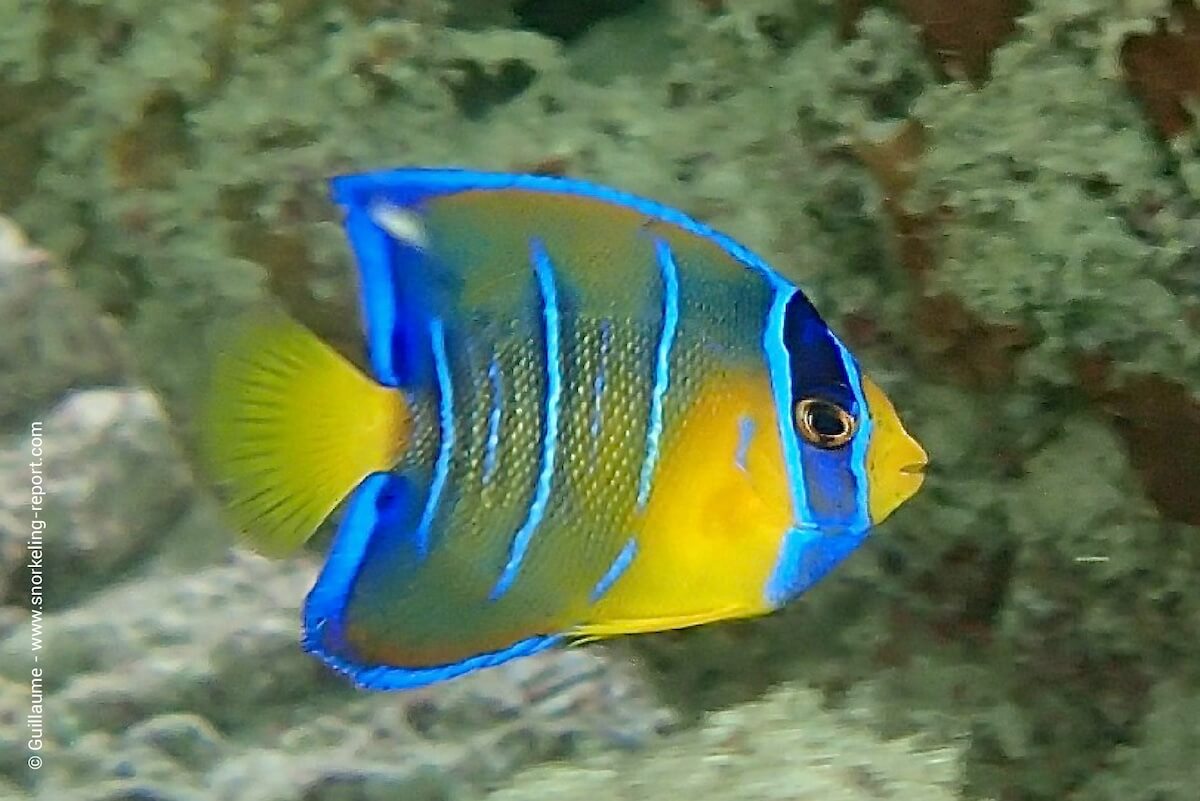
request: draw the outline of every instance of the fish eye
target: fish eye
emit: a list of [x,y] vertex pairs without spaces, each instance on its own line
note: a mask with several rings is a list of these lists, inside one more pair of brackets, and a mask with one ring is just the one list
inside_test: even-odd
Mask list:
[[820,448],[831,449],[845,445],[853,436],[857,427],[857,421],[851,413],[837,404],[823,398],[804,398],[795,405],[795,422],[800,433],[806,441]]

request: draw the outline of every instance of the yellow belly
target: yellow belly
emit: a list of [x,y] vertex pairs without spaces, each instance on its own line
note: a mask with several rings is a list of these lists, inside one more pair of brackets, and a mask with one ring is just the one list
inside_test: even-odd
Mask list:
[[[781,539],[792,523],[790,492],[770,385],[765,373],[747,373],[709,381],[665,445],[655,475],[654,488],[644,510],[631,517],[630,529],[637,539],[637,554],[627,571],[591,609],[589,619],[574,632],[585,638],[679,628],[727,618],[753,616],[771,611],[764,590],[777,561]],[[754,434],[744,447],[742,430],[748,422]]]

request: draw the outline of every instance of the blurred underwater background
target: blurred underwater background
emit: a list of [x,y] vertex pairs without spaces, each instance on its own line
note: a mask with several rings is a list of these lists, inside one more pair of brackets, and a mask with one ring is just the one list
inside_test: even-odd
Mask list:
[[[1200,795],[1200,4],[1181,0],[5,0],[0,12],[0,799],[75,801],[356,801],[563,798],[769,800],[1191,801]],[[351,260],[324,182],[337,172],[407,164],[454,165],[585,177],[668,202],[738,238],[796,281],[884,387],[932,458],[927,486],[842,567],[790,607],[769,618],[549,653],[408,694],[361,694],[299,649],[299,608],[322,555],[272,562],[238,550],[188,461],[194,404],[215,335],[269,297],[327,338],[354,348],[358,335]],[[44,720],[31,718],[30,452],[37,435],[45,449]]]

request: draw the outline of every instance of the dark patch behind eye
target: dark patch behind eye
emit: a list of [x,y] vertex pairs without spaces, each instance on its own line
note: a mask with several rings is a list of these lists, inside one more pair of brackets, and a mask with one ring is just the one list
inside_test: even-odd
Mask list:
[[797,291],[789,301],[785,310],[783,329],[784,344],[788,352],[792,384],[792,406],[802,399],[816,397],[831,401],[858,417],[857,403],[842,358],[840,349],[830,330],[802,292]]

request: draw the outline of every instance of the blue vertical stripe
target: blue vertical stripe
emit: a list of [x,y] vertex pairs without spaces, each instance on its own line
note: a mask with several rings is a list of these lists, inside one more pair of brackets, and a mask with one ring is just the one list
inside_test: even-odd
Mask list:
[[841,359],[845,369],[849,384],[855,397],[858,413],[858,428],[850,444],[851,448],[849,466],[854,476],[856,487],[856,517],[854,527],[865,529],[870,527],[869,502],[869,483],[867,474],[866,455],[872,433],[873,423],[868,405],[862,389],[861,374],[855,361],[842,343],[835,337]]
[[636,537],[630,537],[616,557],[604,575],[598,582],[592,591],[589,600],[593,604],[600,600],[626,571],[636,555],[637,547]]
[[786,343],[784,339],[784,317],[788,302],[797,291],[794,287],[782,285],[777,288],[764,335],[764,349],[767,356],[795,513],[793,527],[784,534],[776,564],[764,590],[768,605],[778,606],[802,592],[826,574],[858,547],[869,529],[868,496],[865,461],[872,425],[862,391],[861,378],[857,366],[840,341],[834,339],[859,411],[859,429],[851,443],[850,465],[856,481],[857,518],[849,525],[831,529],[818,526],[808,500],[799,442],[792,429],[792,379]]
[[670,374],[669,369],[671,352],[678,327],[679,313],[679,292],[677,268],[668,244],[662,239],[655,241],[655,248],[663,285],[662,325],[656,355],[654,384],[652,392],[649,423],[647,431],[645,454],[638,489],[637,504],[639,508],[644,507],[648,499],[658,456],[663,424],[664,402],[669,386]]
[[358,686],[369,689],[394,690],[418,687],[471,672],[550,648],[562,641],[560,635],[540,635],[520,640],[500,650],[475,655],[460,661],[433,667],[412,669],[363,661],[344,640],[351,592],[372,540],[379,532],[379,503],[384,493],[403,480],[388,471],[370,474],[358,487],[351,497],[318,580],[306,599],[303,615],[303,647],[334,669],[348,676]]
[[440,443],[428,496],[416,533],[416,545],[418,553],[423,556],[428,552],[430,530],[449,472],[451,455],[455,440],[453,383],[446,350],[443,321],[435,317],[429,324],[431,346],[439,395],[439,413]]
[[590,429],[594,453],[598,444],[602,421],[602,399],[606,387],[608,362],[612,341],[612,325],[610,320],[606,319],[600,323],[600,337],[597,373],[593,383],[593,404]]
[[496,600],[507,592],[516,578],[530,543],[544,515],[550,494],[555,464],[562,386],[562,369],[560,347],[560,322],[553,264],[540,239],[531,241],[531,259],[541,300],[541,312],[544,328],[546,377],[545,416],[542,444],[542,462],[534,494],[525,522],[515,534],[511,545],[509,558],[490,596],[491,600]]
[[792,492],[793,518],[798,525],[812,525],[806,494],[802,463],[797,438],[793,429],[792,384],[789,353],[784,338],[784,323],[788,302],[798,290],[792,286],[779,282],[775,288],[776,293],[766,323],[763,340],[776,408],[776,415],[789,483]]
[[764,589],[765,599],[773,607],[780,605],[789,598],[814,538],[818,536],[809,508],[799,446],[793,427],[791,362],[784,336],[784,325],[788,303],[798,289],[778,281],[775,285],[775,295],[765,325],[763,341],[776,409],[776,415],[793,506],[793,527],[783,535],[776,563]]
[[501,372],[497,358],[493,357],[488,370],[488,377],[491,390],[491,406],[488,421],[488,427],[483,464],[483,471],[482,482],[489,482],[496,468],[503,397],[503,388]]
[[399,380],[393,345],[393,338],[398,320],[397,307],[397,290],[394,279],[395,259],[393,247],[387,233],[376,224],[365,209],[351,207],[345,219],[345,228],[356,255],[361,287],[359,294],[369,357],[373,376],[387,386],[398,386]]
[[743,414],[738,420],[738,440],[735,455],[735,463],[739,470],[746,472],[748,468],[747,462],[748,452],[754,437],[756,426],[755,419]]

